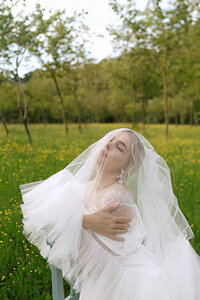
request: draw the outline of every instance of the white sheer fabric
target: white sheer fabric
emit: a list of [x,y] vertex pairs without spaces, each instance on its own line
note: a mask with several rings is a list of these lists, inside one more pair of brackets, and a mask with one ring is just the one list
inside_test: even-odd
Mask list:
[[[200,300],[200,258],[191,245],[189,241],[194,235],[190,226],[179,207],[171,185],[170,171],[164,159],[155,152],[153,147],[141,134],[126,128],[122,128],[111,131],[98,141],[90,146],[62,170],[43,180],[20,185],[23,202],[20,206],[23,214],[23,232],[26,238],[39,249],[40,253],[50,264],[60,268],[64,279],[71,282],[76,292],[81,291],[81,300],[162,300]],[[108,168],[109,164],[109,154],[107,161],[102,159],[101,152],[118,134],[125,131],[130,132],[132,141],[131,156],[132,162],[127,171],[123,185],[116,183],[101,191],[101,195],[97,193],[96,184]],[[92,231],[83,229],[82,225],[84,213],[90,214],[103,206],[120,201],[120,206],[113,214],[132,217],[131,226],[126,234],[121,234],[126,241],[116,241]],[[52,243],[51,249],[46,243],[46,239]],[[113,177],[113,183],[117,179]]]
[[[184,236],[179,238],[176,242],[172,243],[165,260],[160,264],[156,258],[143,244],[146,233],[137,205],[134,202],[131,194],[119,185],[115,185],[106,190],[94,203],[91,203],[83,209],[85,214],[90,214],[107,205],[119,202],[120,206],[113,214],[117,216],[124,216],[132,218],[130,229],[127,233],[116,235],[125,237],[125,241],[117,241],[89,230],[88,231],[105,251],[109,252],[120,264],[123,268],[124,272],[124,276],[120,276],[120,282],[124,283],[119,294],[115,293],[114,286],[110,293],[104,292],[99,299],[112,300],[118,299],[157,300],[163,299],[168,300],[174,299],[175,300],[200,299],[200,289],[199,284],[200,276],[200,260],[197,254],[192,247],[189,241],[185,240]],[[96,299],[96,287],[91,279],[92,273],[89,277],[85,278],[80,296],[80,300],[85,300]],[[101,284],[107,292],[113,284],[114,275],[109,277],[102,270],[102,279]],[[121,271],[119,267],[118,273]],[[106,279],[103,281],[104,275]]]

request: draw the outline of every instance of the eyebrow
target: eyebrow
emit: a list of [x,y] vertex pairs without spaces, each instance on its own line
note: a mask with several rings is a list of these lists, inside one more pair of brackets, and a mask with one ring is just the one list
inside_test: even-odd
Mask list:
[[[127,147],[125,143],[121,141],[118,141],[118,143],[121,143],[126,149],[127,151]],[[116,137],[114,137],[109,141],[111,141]]]

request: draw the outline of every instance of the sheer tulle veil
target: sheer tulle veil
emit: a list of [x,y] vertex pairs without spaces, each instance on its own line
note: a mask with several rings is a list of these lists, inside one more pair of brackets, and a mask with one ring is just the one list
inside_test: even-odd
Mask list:
[[[146,233],[144,244],[153,254],[157,258],[158,262],[162,262],[168,250],[169,245],[180,236],[188,240],[194,237],[194,233],[179,207],[177,199],[173,191],[169,167],[166,162],[154,149],[154,148],[142,134],[128,128],[121,128],[112,130],[90,146],[64,168],[46,179],[30,183],[22,184],[19,186],[24,202],[21,206],[24,226],[23,232],[29,241],[38,247],[43,257],[48,258],[48,262],[60,266],[62,265],[63,272],[69,280],[73,277],[75,273],[79,272],[79,282],[81,281],[81,277],[80,273],[83,262],[78,261],[80,253],[80,235],[84,204],[87,200],[85,197],[85,187],[89,185],[91,194],[106,165],[104,160],[101,155],[108,142],[118,134],[125,131],[130,135],[131,145],[131,155],[125,167],[123,176],[124,184],[132,195],[133,202],[137,205],[143,222],[145,227]],[[60,258],[61,252],[66,256],[68,255],[74,263],[67,267],[67,259]],[[45,242],[47,237],[54,245],[51,249]],[[66,233],[63,228],[71,228]],[[63,249],[63,238],[66,243]],[[77,224],[77,226],[72,226],[69,224]],[[62,250],[59,248],[62,243]],[[113,182],[117,179],[113,177]]]

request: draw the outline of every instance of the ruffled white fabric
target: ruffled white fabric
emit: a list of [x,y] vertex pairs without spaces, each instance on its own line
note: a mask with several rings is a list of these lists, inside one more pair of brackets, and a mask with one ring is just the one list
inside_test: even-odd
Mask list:
[[[183,236],[176,240],[170,247],[162,264],[158,263],[156,259],[144,246],[145,229],[137,207],[129,193],[121,193],[117,190],[108,190],[101,205],[105,205],[120,201],[121,205],[118,212],[133,217],[130,230],[121,236],[125,237],[125,241],[116,241],[86,229],[82,228],[83,214],[95,212],[95,207],[86,210],[85,203],[86,186],[75,181],[70,181],[65,184],[55,183],[52,176],[46,181],[40,182],[32,189],[23,194],[23,202],[20,206],[23,214],[24,234],[28,240],[40,250],[40,254],[46,259],[49,264],[54,265],[62,270],[63,278],[67,281],[73,283],[73,287],[77,292],[81,291],[80,300],[161,300],[200,300],[200,258],[187,240]],[[51,248],[46,243],[46,239],[53,244]],[[52,180],[52,188],[48,188],[50,180]],[[23,185],[20,185],[21,191],[23,191]]]

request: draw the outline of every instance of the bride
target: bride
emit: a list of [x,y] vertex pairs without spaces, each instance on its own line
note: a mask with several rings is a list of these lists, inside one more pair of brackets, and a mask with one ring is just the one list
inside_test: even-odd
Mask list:
[[[73,289],[80,292],[80,300],[118,300],[125,299],[130,300],[200,300],[200,258],[191,245],[189,241],[194,235],[186,219],[182,213],[172,189],[170,171],[164,159],[156,153],[152,145],[140,134],[127,128],[119,128],[111,131],[95,143],[91,145],[65,168],[45,180],[19,185],[24,203],[20,205],[23,213],[23,232],[27,239],[39,249],[41,254],[50,264],[60,268],[64,279],[73,283]],[[51,248],[46,244],[47,240],[53,244]],[[130,221],[130,228],[126,226],[125,222]],[[118,203],[116,207],[112,205]]]

